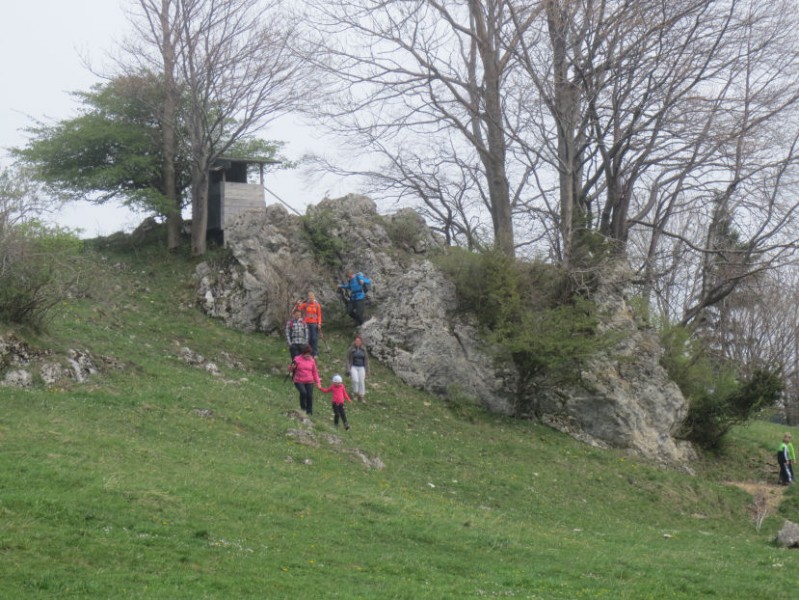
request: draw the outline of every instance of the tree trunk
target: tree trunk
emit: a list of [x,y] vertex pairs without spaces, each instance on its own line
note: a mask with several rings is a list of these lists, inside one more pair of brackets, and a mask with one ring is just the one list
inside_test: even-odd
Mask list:
[[509,184],[506,168],[506,143],[502,121],[502,113],[498,75],[495,68],[486,70],[486,122],[488,151],[484,156],[484,162],[490,199],[492,220],[496,248],[508,256],[513,258],[515,251],[512,211]]
[[482,117],[486,130],[486,147],[480,148],[482,161],[485,168],[494,236],[495,247],[510,258],[515,256],[515,248],[512,208],[506,162],[507,151],[501,95],[501,75],[498,55],[496,21],[493,4],[488,3],[487,8],[489,12],[486,19],[483,13],[482,3],[471,1],[470,8],[479,39],[478,48],[483,68],[485,113]]
[[177,94],[174,77],[175,65],[175,56],[174,37],[172,33],[172,25],[169,18],[169,11],[171,0],[162,0],[160,18],[162,41],[162,56],[164,64],[164,81],[165,93],[162,118],[163,186],[164,194],[169,202],[166,215],[167,219],[167,244],[169,251],[176,252],[180,245],[180,232],[182,223],[181,208],[181,201],[177,194],[176,183],[175,157],[176,149],[175,129],[177,110]]
[[560,229],[562,248],[562,263],[567,269],[572,264],[575,245],[575,230],[583,229],[585,216],[579,201],[581,190],[581,175],[579,137],[578,132],[580,91],[569,79],[569,62],[567,54],[569,31],[569,23],[563,16],[559,2],[551,1],[547,5],[547,19],[553,58],[554,92],[554,116],[556,121],[558,142],[557,142],[560,213]]
[[191,232],[192,236],[191,248],[192,256],[200,256],[206,253],[207,246],[206,239],[208,220],[208,169],[203,166],[192,165],[192,217]]

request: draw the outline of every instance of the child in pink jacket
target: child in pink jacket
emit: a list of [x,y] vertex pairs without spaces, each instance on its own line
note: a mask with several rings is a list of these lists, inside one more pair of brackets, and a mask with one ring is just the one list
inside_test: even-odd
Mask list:
[[345,413],[344,404],[345,400],[351,402],[351,400],[347,392],[340,375],[337,374],[332,377],[332,385],[327,388],[322,387],[319,383],[318,387],[320,391],[326,393],[332,393],[332,406],[334,414],[334,423],[337,428],[340,418],[343,423],[346,431],[351,429]]

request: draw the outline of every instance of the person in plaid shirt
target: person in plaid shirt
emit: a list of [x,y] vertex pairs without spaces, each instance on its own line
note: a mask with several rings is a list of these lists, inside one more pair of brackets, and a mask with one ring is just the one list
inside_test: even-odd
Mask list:
[[285,329],[285,334],[290,353],[292,359],[303,353],[303,349],[308,343],[308,328],[302,317],[302,311],[295,308],[292,319],[287,322]]

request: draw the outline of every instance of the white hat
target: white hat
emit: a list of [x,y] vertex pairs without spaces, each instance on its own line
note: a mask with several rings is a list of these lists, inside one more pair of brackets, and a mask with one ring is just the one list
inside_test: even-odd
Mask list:
[[339,374],[335,374],[332,379],[332,382],[335,383],[341,383],[343,382],[342,378]]

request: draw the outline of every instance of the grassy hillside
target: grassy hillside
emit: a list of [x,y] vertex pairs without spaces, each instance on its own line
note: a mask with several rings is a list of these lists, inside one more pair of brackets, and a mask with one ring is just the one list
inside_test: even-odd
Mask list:
[[[770,543],[784,516],[770,516],[758,532],[751,516],[752,496],[722,481],[775,479],[770,460],[782,429],[764,422],[736,432],[725,455],[702,460],[695,477],[643,464],[620,453],[593,449],[540,425],[487,415],[462,402],[445,403],[406,387],[377,364],[368,383],[368,405],[347,405],[352,430],[334,429],[327,396],[318,395],[312,423],[298,419],[296,391],[281,376],[287,354],[281,339],[230,331],[195,308],[191,260],[152,248],[129,253],[106,249],[88,258],[95,263],[87,297],[63,305],[47,333],[28,338],[41,348],[86,348],[123,366],[86,382],[57,389],[0,390],[0,573],[3,598],[361,598],[365,599],[562,598],[790,598],[799,586],[799,552],[779,549]],[[340,369],[351,330],[327,331],[329,347],[319,359],[325,380]],[[183,346],[215,362],[222,372],[217,377],[180,359]],[[783,506],[799,520],[792,489]]]

